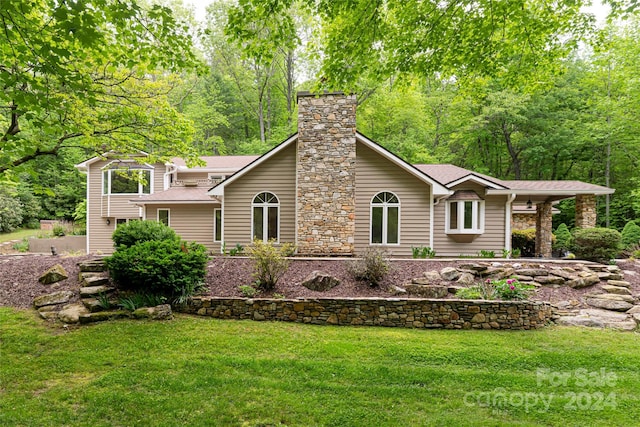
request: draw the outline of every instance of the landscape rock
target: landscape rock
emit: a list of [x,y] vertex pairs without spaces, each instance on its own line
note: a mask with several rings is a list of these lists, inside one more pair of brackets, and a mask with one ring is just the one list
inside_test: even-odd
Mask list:
[[58,318],[61,322],[65,323],[74,324],[79,322],[79,316],[89,313],[87,309],[84,305],[80,303],[66,305],[58,314]]
[[609,299],[601,298],[592,298],[586,298],[586,303],[594,307],[601,308],[609,310],[618,311],[626,311],[633,306],[630,302]]
[[600,282],[600,280],[598,276],[594,274],[582,274],[581,276],[575,279],[569,280],[566,284],[571,287],[575,289],[579,289],[587,287],[592,286]]
[[621,280],[624,278],[621,274],[609,272],[602,272],[597,274],[601,281],[602,280],[608,281],[611,280]]
[[475,280],[474,276],[470,273],[462,273],[456,282],[461,285],[466,286],[470,286],[474,284],[475,284]]
[[448,293],[448,287],[444,286],[431,285],[427,285],[409,284],[406,288],[407,293],[411,295],[417,295],[426,298],[432,298],[437,299],[444,298]]
[[535,281],[543,285],[558,285],[565,284],[565,279],[558,276],[548,275],[546,276],[537,276],[535,277]]
[[428,271],[424,273],[424,277],[428,279],[432,282],[438,282],[442,280],[442,278],[439,272],[434,270],[435,271]]
[[318,291],[326,291],[340,284],[340,280],[330,275],[321,272],[316,270],[311,272],[304,280],[302,283],[303,286],[311,290]]
[[117,310],[113,311],[102,311],[93,313],[83,314],[79,316],[79,320],[80,324],[85,324],[98,322],[103,321],[114,320],[124,318],[129,318],[130,316],[129,312],[122,310]]
[[80,272],[102,272],[107,271],[106,265],[104,260],[90,260],[78,263],[78,265]]
[[38,279],[39,282],[45,285],[52,284],[66,279],[69,277],[68,274],[62,265],[56,264],[43,273]]
[[420,277],[412,279],[412,284],[421,285],[427,285],[431,284],[432,281],[429,279],[425,277]]
[[110,281],[108,274],[102,273],[91,273],[87,276],[84,275],[88,273],[81,273],[82,277],[83,276],[81,280],[85,287],[92,287],[99,286],[108,285]]
[[631,293],[629,289],[625,287],[614,286],[610,285],[602,285],[601,288],[605,291],[609,293],[615,294],[626,295],[631,295]]
[[560,277],[566,280],[571,280],[575,278],[576,278],[575,272],[571,272],[563,269],[557,268],[553,268],[548,271],[551,275]]
[[634,297],[629,295],[612,294],[602,293],[599,294],[593,293],[589,294],[586,294],[585,297],[589,297],[605,299],[620,301],[626,301],[624,302],[634,303],[635,301]]
[[630,318],[627,314],[614,312],[608,310],[596,309],[585,309],[579,311],[578,315],[574,316],[563,316],[556,320],[557,324],[573,326],[579,326],[596,327],[632,331],[636,329],[636,325],[634,320]]
[[147,318],[154,320],[171,320],[173,317],[173,315],[170,304],[163,304],[153,307],[142,307],[137,309],[132,313],[134,318],[141,319]]
[[634,305],[632,308],[627,311],[627,314],[640,314],[640,305]]
[[115,288],[113,287],[102,285],[103,286],[98,286],[84,287],[80,288],[80,296],[83,298],[89,297],[93,297],[102,294],[107,294],[115,291]]
[[488,269],[489,266],[485,264],[475,263],[464,263],[459,265],[460,270],[466,270],[479,272],[483,272]]
[[524,269],[520,269],[516,270],[516,274],[519,275],[530,276],[534,277],[539,276],[546,276],[549,274],[548,270],[540,268],[522,268]]
[[454,281],[458,279],[462,273],[457,269],[453,267],[444,267],[440,272],[441,277],[445,280],[450,281]]
[[629,288],[631,285],[628,281],[620,280],[609,280],[608,283],[609,285],[614,286]]
[[35,298],[33,303],[36,308],[38,308],[49,305],[63,304],[68,302],[74,295],[74,293],[70,291],[60,291],[40,296]]
[[390,287],[389,288],[392,295],[398,295],[405,294],[407,293],[406,289],[403,288],[395,285],[390,285]]

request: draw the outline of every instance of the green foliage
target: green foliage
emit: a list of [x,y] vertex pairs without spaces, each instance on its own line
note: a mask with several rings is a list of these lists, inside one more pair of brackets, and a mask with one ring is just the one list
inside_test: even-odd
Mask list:
[[495,251],[491,250],[481,250],[478,252],[478,256],[482,258],[495,258]]
[[270,290],[274,288],[280,278],[284,275],[287,270],[289,265],[289,261],[286,257],[291,255],[295,250],[295,246],[289,243],[278,245],[272,240],[265,242],[256,238],[247,249],[248,256],[252,261],[254,270],[253,275],[257,287],[264,290]]
[[99,306],[104,310],[109,310],[111,309],[113,304],[112,303],[110,297],[107,293],[99,293],[96,298],[98,301]]
[[566,224],[562,223],[557,228],[554,234],[555,236],[555,241],[553,244],[553,249],[559,251],[564,252],[569,250],[572,236]]
[[628,221],[621,233],[622,244],[625,249],[640,244],[640,226],[633,221]]
[[591,261],[604,262],[608,262],[620,254],[621,248],[621,234],[616,230],[604,228],[591,228],[587,229],[575,229],[572,234],[571,249],[577,258]]
[[73,216],[74,224],[81,226],[86,227],[87,205],[86,199],[81,200],[75,207]]
[[52,229],[52,235],[56,237],[62,237],[66,235],[66,231],[65,227],[61,224],[59,223],[55,223]]
[[237,243],[235,247],[230,249],[229,250],[228,252],[230,256],[235,256],[242,255],[244,252],[244,246],[239,243]]
[[478,284],[465,288],[459,289],[456,293],[456,297],[462,299],[508,300],[525,300],[536,287],[524,284],[513,278],[506,279],[494,280],[488,279]]
[[171,239],[159,241],[155,240],[144,241],[128,246],[119,246],[112,256],[106,258],[106,264],[115,283],[122,289],[165,296],[175,303],[180,303],[200,289],[203,285],[208,258],[206,247],[196,243],[187,243],[176,240]]
[[412,257],[415,259],[419,259],[434,258],[436,255],[436,251],[430,248],[430,247],[423,246],[413,247],[412,245]]
[[238,288],[243,295],[244,297],[251,298],[255,296],[258,292],[258,291],[255,286],[249,285],[242,285],[238,287]]
[[29,238],[23,238],[22,240],[13,244],[13,249],[19,252],[28,252],[29,250]]
[[0,191],[0,232],[6,233],[16,230],[21,224],[23,220],[23,210],[22,205],[19,200],[9,195],[4,192]]
[[355,279],[367,282],[371,286],[379,286],[390,268],[390,264],[386,252],[382,249],[374,247],[369,247],[359,257],[351,261],[347,266],[348,271]]
[[533,228],[522,230],[512,230],[512,248],[519,250],[524,257],[530,257],[535,256],[535,241],[536,231],[535,228]]
[[180,239],[173,229],[157,221],[146,220],[142,221],[137,220],[127,222],[129,223],[119,225],[112,234],[112,238],[117,249],[127,248],[139,243],[150,241],[169,241],[178,242]]
[[137,292],[121,297],[118,301],[118,305],[124,309],[130,311],[134,311],[139,308],[144,307],[154,307],[165,303],[166,299],[164,296],[157,294],[142,292]]

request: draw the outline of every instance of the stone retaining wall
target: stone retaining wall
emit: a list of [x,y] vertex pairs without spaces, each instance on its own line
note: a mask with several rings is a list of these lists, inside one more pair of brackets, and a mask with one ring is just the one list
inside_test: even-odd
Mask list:
[[256,299],[205,297],[194,297],[182,312],[223,319],[244,319],[282,321],[313,324],[348,325],[363,325],[412,328],[467,329],[512,329],[516,330],[540,328],[551,322],[552,308],[549,304],[540,302],[431,299],[388,299],[376,298],[338,299],[332,298],[287,300],[283,299]]
[[42,238],[44,239],[32,238],[29,239],[29,252],[36,253],[51,253],[51,246],[55,247],[58,254],[65,252],[79,252],[86,253],[86,235],[78,235],[76,236],[68,236],[53,238]]

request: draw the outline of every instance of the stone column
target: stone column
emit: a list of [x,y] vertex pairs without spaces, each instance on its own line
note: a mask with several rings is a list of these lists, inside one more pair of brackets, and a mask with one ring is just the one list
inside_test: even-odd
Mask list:
[[536,205],[536,235],[535,250],[536,256],[540,256],[546,258],[550,258],[552,255],[552,205],[548,202],[547,202]]
[[596,196],[592,194],[582,194],[576,196],[575,203],[575,224],[576,228],[592,228],[596,227]]
[[325,93],[319,96],[308,93],[298,93],[297,185],[297,211],[296,216],[298,253],[305,255],[352,255],[354,251],[355,225],[356,126],[356,95],[346,95],[342,93]]

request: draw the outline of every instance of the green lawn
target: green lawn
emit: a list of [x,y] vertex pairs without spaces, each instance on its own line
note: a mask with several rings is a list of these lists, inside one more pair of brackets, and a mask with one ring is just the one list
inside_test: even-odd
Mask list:
[[21,240],[21,239],[40,235],[38,234],[44,233],[39,229],[19,229],[9,233],[0,233],[0,243],[15,240]]
[[638,334],[588,329],[556,328],[521,332],[409,330],[385,328],[324,327],[286,323],[218,320],[183,316],[169,322],[121,321],[93,325],[67,331],[49,328],[35,318],[34,312],[0,308],[0,426],[53,426],[64,425],[99,426],[320,426],[538,426],[620,426],[637,425],[640,418],[640,340]]

